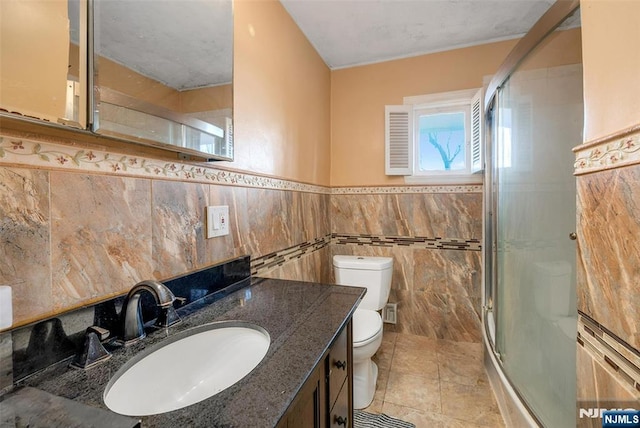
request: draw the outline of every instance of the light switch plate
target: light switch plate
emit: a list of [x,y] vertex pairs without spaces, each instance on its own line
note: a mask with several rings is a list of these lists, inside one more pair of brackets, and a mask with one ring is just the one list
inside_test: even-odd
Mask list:
[[229,206],[206,206],[207,226],[207,238],[211,238],[219,236],[229,235]]

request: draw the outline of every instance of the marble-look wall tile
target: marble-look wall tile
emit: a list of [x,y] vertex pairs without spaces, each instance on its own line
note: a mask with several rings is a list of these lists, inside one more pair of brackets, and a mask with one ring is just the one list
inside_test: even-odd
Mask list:
[[[209,203],[209,185],[194,183],[163,181],[154,181],[152,185],[152,211],[151,222],[153,226],[152,231],[154,274],[155,278],[163,278],[170,277],[199,268],[212,262],[213,258],[207,251],[205,208]],[[218,239],[226,240],[230,238],[223,237]]]
[[[396,326],[386,326],[389,330],[451,340],[480,342],[481,338],[480,321],[481,289],[481,252],[405,247],[399,245],[379,246],[349,245],[332,245],[332,254],[353,254],[377,256],[390,256],[394,258],[393,283],[389,301],[398,303],[398,319]],[[394,193],[388,194],[335,194],[331,196],[331,233],[362,234],[410,237],[422,237],[465,240],[482,238],[482,193]]]
[[[229,217],[228,221],[229,231],[229,235],[207,239],[205,237],[206,264],[210,264],[242,255],[252,255],[251,247],[249,237],[249,219],[246,214],[248,210],[247,188],[237,188],[226,186],[211,185],[209,188],[209,205],[214,206],[219,206],[221,205],[229,207]],[[201,233],[206,235],[206,220]],[[204,206],[202,209],[204,214]]]
[[416,236],[458,238],[469,239],[482,237],[482,193],[418,193],[416,194],[337,194],[331,196],[332,233],[369,234],[391,236]]
[[247,189],[247,213],[249,244],[252,256],[265,255],[283,248],[293,245],[293,237],[295,233],[293,199],[293,193],[275,190],[257,189]]
[[301,217],[300,215],[301,225],[300,230],[301,234],[296,243],[307,241],[325,236],[331,233],[330,200],[330,195],[326,194],[308,193],[297,192],[293,195],[300,200],[299,204],[301,208]]
[[247,241],[247,246],[252,256],[259,257],[316,238],[329,234],[328,200],[329,196],[320,194],[247,188],[247,210],[246,214],[247,222],[245,234]]
[[50,246],[50,237],[49,174],[43,171],[12,168],[0,168],[0,229],[2,236],[0,243],[0,284],[11,285],[13,297],[13,324],[20,324],[53,311],[51,281]]
[[[153,181],[154,227],[153,231],[155,270],[156,276],[160,278],[172,276],[234,257],[247,254],[256,258],[329,234],[329,222],[327,212],[329,195],[278,190],[236,187],[165,181]],[[229,235],[206,239],[206,229],[205,209],[207,205],[229,205]]]
[[398,322],[393,331],[418,335],[433,338],[464,342],[474,342],[479,343],[482,339],[479,316],[475,308],[480,301],[462,296],[424,292],[418,292],[396,291],[393,296],[394,300],[398,303]]
[[51,171],[51,196],[52,284],[54,311],[59,312],[87,302],[123,293],[138,281],[152,277],[150,181],[145,179],[87,175]]
[[637,303],[640,299],[640,242],[638,238],[640,234],[640,165],[578,176],[578,236],[580,273],[582,281],[578,287],[578,309],[597,321],[635,348],[640,350],[640,307]]
[[[399,247],[381,247],[333,244],[331,248],[331,256],[338,254],[393,257],[394,261],[391,291],[389,301],[398,303],[398,317],[397,324],[386,327],[391,331],[420,335],[433,338],[457,341],[481,342],[480,316],[481,294],[481,253],[476,251],[440,250]],[[334,283],[335,279],[332,271],[330,280]]]
[[634,389],[625,382],[621,382],[616,379],[614,369],[610,366],[602,364],[594,358],[584,346],[577,345],[577,356],[577,426],[581,428],[594,428],[602,426],[602,419],[596,418],[579,417],[580,408],[586,409],[599,408],[638,408],[640,404],[640,391]]
[[[413,251],[414,259],[413,272],[413,292],[427,292],[474,298],[481,298],[481,253],[477,251],[433,250]],[[480,313],[480,308],[475,308],[478,313]]]
[[[272,188],[229,186],[199,182],[137,178],[108,175],[103,176],[57,171],[49,173],[25,170],[14,186],[23,179],[40,182],[39,202],[43,223],[39,232],[44,241],[37,244],[38,248],[53,248],[52,254],[32,252],[29,266],[21,263],[22,253],[16,255],[18,268],[32,275],[34,265],[44,267],[42,289],[26,286],[28,300],[18,306],[16,313],[27,311],[32,318],[69,309],[80,304],[126,292],[136,281],[146,278],[165,279],[248,253],[255,259],[280,257],[287,262],[271,270],[263,263],[259,274],[281,278],[334,283],[331,256],[336,248],[371,255],[389,255],[395,258],[392,298],[401,305],[398,330],[437,338],[472,341],[479,341],[479,250],[470,246],[481,238],[481,193],[437,193],[335,194],[306,192]],[[369,245],[328,245],[332,230],[339,233],[360,234],[374,233],[382,236],[443,238],[461,250],[431,249],[425,245],[408,247],[400,241],[390,247]],[[209,205],[229,205],[230,235],[205,239],[205,208]],[[21,198],[31,197],[27,192],[6,187],[5,195],[19,194]],[[49,233],[48,217],[52,216],[51,245],[46,240]],[[301,254],[294,257],[286,250],[297,247]],[[49,307],[37,308],[38,299]],[[53,284],[45,282],[52,274]],[[51,192],[46,178],[51,177]],[[20,201],[15,206],[29,205]],[[52,206],[46,204],[50,195]]]

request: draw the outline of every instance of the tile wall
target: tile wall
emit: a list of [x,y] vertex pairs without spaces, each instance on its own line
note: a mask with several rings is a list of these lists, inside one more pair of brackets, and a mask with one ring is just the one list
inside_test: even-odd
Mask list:
[[[474,342],[480,342],[481,226],[482,186],[427,186],[343,188],[332,189],[221,169],[213,165],[191,165],[75,148],[71,145],[7,134],[0,138],[0,208],[4,238],[0,250],[0,283],[13,286],[15,327],[89,303],[125,293],[134,283],[147,278],[165,279],[244,254],[251,254],[253,275],[330,283],[334,281],[331,260],[333,254],[385,255],[394,257],[394,276],[390,301],[398,303],[398,323],[390,329],[434,338]],[[228,205],[230,210],[230,235],[221,238],[204,239],[206,205]]]
[[[640,125],[608,137],[587,143],[574,149],[576,153],[578,248],[578,263],[577,286],[579,318],[577,356],[578,392],[578,408],[640,408],[640,310],[638,304],[640,300],[640,244],[637,239],[640,234],[640,136]],[[579,426],[600,426],[600,419],[578,418]]]
[[[329,235],[329,190],[257,176],[175,163],[167,163],[94,151],[88,152],[45,142],[5,136],[0,140],[0,208],[3,238],[0,248],[0,282],[13,287],[14,327],[88,303],[124,293],[136,282],[149,278],[165,279],[243,254],[251,254],[255,259],[295,245]],[[206,205],[228,205],[230,212],[230,234],[224,238],[204,239]],[[312,267],[304,279],[321,281]]]
[[389,330],[455,341],[480,342],[481,294],[481,261],[480,240],[482,236],[482,185],[456,186],[341,188],[333,189],[331,200],[331,228],[334,238],[330,253],[394,257],[394,268],[389,301],[398,303],[398,323]]

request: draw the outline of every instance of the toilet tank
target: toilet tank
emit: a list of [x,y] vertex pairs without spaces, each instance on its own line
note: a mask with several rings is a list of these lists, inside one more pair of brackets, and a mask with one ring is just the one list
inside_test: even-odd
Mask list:
[[357,256],[335,255],[333,259],[334,271],[337,285],[358,286],[367,288],[367,292],[358,307],[363,309],[380,310],[386,305],[388,299],[391,286],[392,268],[393,259],[389,257],[371,257]]

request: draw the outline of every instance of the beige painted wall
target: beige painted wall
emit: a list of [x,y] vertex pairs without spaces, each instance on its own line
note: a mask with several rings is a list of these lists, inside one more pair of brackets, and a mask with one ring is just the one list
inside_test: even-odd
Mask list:
[[381,63],[333,71],[331,91],[332,101],[331,110],[332,132],[331,155],[331,186],[369,185],[395,185],[404,183],[403,178],[386,176],[384,170],[384,106],[388,104],[402,104],[402,97],[481,87],[483,76],[493,74],[518,40],[505,41]]
[[[340,70],[332,71],[332,104],[331,108],[332,134],[331,161],[331,186],[371,185],[395,185],[405,183],[402,177],[384,175],[384,106],[388,104],[402,104],[402,97],[481,87],[484,75],[493,75],[518,40],[510,40],[405,59]],[[553,49],[547,49],[543,58],[529,64],[527,68],[580,63],[580,49],[571,49],[581,45],[580,29],[560,32],[554,38]],[[575,53],[567,56],[567,52]]]
[[272,0],[254,1],[242,0],[234,3],[234,126],[236,146],[235,160],[230,167],[321,185],[329,185],[330,139],[330,71],[305,37],[279,2]]
[[584,140],[588,141],[604,136],[640,123],[640,2],[633,0],[581,0],[581,11],[583,30],[583,49],[585,109],[585,131]]
[[[217,165],[321,185],[329,185],[330,137],[330,71],[279,2],[275,0],[239,0],[234,3],[234,89],[232,93],[230,85],[180,93],[106,59],[100,59],[100,82],[118,91],[135,95],[150,103],[191,113],[202,107],[203,94],[221,93],[223,97],[206,110],[220,110],[232,107],[233,102],[236,149],[236,161]],[[15,70],[11,75],[29,77],[29,71],[35,71],[32,81],[42,83],[42,70],[48,70],[47,76],[52,75],[55,67],[42,65],[46,53],[54,53],[50,43],[30,43],[46,50],[42,53],[34,53],[33,57],[39,60],[39,66],[26,65],[23,61],[6,60],[6,55],[16,46],[6,30],[21,25],[25,28],[25,19],[15,19],[5,22],[9,6],[34,3],[39,8],[62,5],[66,16],[66,0],[24,2],[20,0],[2,0],[2,83],[0,105],[7,109],[55,121],[63,115],[66,85],[67,59],[63,61],[61,78],[54,78],[63,82],[60,95],[43,95],[47,92],[38,86],[30,96],[23,81],[10,83],[20,94],[12,99],[25,101],[24,105],[3,103],[10,97],[4,80],[10,75],[7,69]],[[42,114],[26,107],[32,105],[31,95],[39,101],[59,99],[62,103],[61,113]],[[55,54],[55,58],[66,58],[68,46],[68,28],[64,27],[59,36],[50,38],[63,40],[64,56]],[[140,146],[125,145],[124,152],[140,152]],[[21,48],[22,59],[33,59]],[[72,63],[72,69],[77,70],[77,64]],[[23,16],[36,15],[23,12]]]
[[187,113],[232,108],[233,102],[233,91],[232,84],[224,84],[224,85],[181,91],[180,96],[181,105],[180,112]]
[[100,85],[134,97],[149,103],[179,112],[189,113],[223,109],[232,107],[232,85],[230,84],[179,91],[106,58],[99,58],[98,63],[98,76]]
[[160,82],[145,76],[133,70],[107,58],[101,57],[96,61],[96,65],[98,72],[98,78],[97,82],[100,87],[105,87],[157,106],[176,111],[180,110],[180,92]]
[[65,116],[66,94],[69,47],[69,25],[66,0],[32,1],[10,0],[1,0],[0,5],[0,107],[26,115],[33,116],[55,122]]

